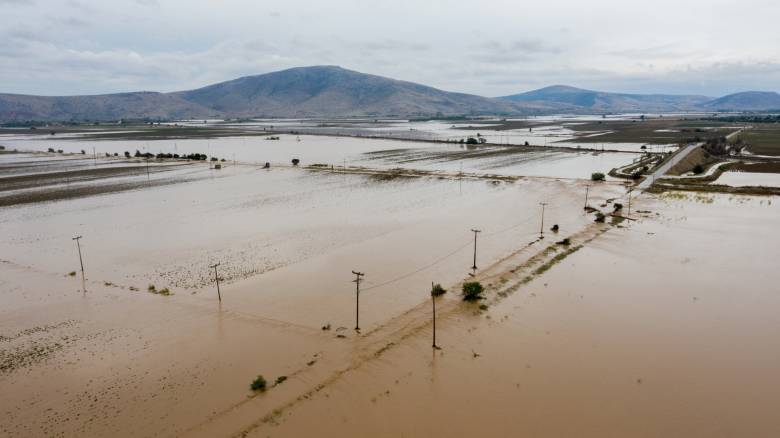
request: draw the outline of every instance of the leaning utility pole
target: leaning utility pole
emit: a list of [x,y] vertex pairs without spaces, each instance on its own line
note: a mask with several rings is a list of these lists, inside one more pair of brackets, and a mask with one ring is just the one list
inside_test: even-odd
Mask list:
[[221,263],[217,263],[209,267],[213,268],[215,272],[215,278],[218,295],[219,302],[221,303],[221,294],[219,286],[219,279],[218,275],[217,268],[220,264]]
[[477,247],[477,234],[481,232],[481,230],[473,229],[470,231],[474,233],[474,247],[473,264],[472,269],[475,270],[477,269],[476,263]]
[[362,277],[366,274],[360,272],[352,271],[352,273],[356,275],[356,279],[352,281],[356,283],[356,323],[355,330],[359,332],[360,328],[359,327],[359,298],[360,288],[359,286],[362,281]]
[[628,212],[627,216],[630,216],[631,210],[631,194],[633,190],[629,190],[628,193]]
[[84,292],[86,292],[85,283],[85,275],[83,263],[83,260],[80,248],[80,244],[79,240],[83,237],[79,235],[71,239],[76,241],[79,257],[82,276],[82,280]]
[[540,238],[543,238],[544,220],[544,214],[545,206],[548,204],[544,202],[540,202],[541,207],[542,205],[541,217],[540,236]]

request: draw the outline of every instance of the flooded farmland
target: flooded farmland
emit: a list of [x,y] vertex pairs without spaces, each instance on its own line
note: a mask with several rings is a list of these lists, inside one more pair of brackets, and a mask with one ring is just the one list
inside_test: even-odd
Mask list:
[[[3,434],[10,436],[294,436],[505,435],[506,429],[537,436],[638,435],[773,435],[780,427],[753,400],[768,408],[777,402],[772,374],[777,358],[761,341],[778,328],[769,315],[774,299],[765,287],[748,281],[769,274],[778,249],[764,237],[778,224],[777,197],[670,193],[629,197],[624,180],[593,183],[589,175],[631,163],[639,154],[436,143],[420,141],[281,134],[278,141],[255,136],[140,141],[17,135],[0,137],[0,261],[0,385]],[[208,154],[226,161],[148,160],[123,155],[138,153]],[[431,349],[431,282],[449,290],[438,299],[438,349]],[[459,288],[469,279],[486,285],[483,301],[462,302]],[[253,392],[248,386],[260,373],[268,383],[265,392]],[[364,273],[358,306],[353,271]],[[683,406],[697,406],[689,418],[674,416]],[[732,394],[716,404],[717,394]]]

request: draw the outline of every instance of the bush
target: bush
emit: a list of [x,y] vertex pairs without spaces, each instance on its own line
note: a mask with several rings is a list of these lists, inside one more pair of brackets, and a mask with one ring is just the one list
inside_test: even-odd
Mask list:
[[592,172],[591,179],[594,181],[604,181],[605,179],[605,174],[600,172],[594,172],[593,174]]
[[275,382],[275,386],[280,384],[287,380],[287,376],[278,376]]
[[48,148],[47,152],[48,151],[49,153],[53,153],[56,151],[52,148]]
[[432,296],[438,296],[442,295],[447,292],[440,284],[435,284],[433,287],[431,292]]
[[693,169],[693,173],[698,175],[704,172],[704,169],[702,165],[701,164],[697,164]]
[[570,238],[565,238],[562,240],[555,243],[557,244],[567,246],[569,246],[571,243]]
[[605,215],[601,212],[597,212],[596,215],[595,222],[597,222],[601,223],[605,222]]
[[470,137],[466,140],[466,144],[474,145],[479,144],[479,142],[476,138],[472,137]]
[[149,292],[153,292],[156,293],[156,289],[155,285],[151,284],[150,284],[147,289]]
[[265,391],[266,389],[267,383],[263,376],[262,375],[258,375],[253,381],[250,386],[250,388],[254,391]]
[[614,212],[617,212],[622,210],[623,208],[623,204],[621,203],[615,203],[613,207],[614,207]]
[[83,156],[85,154],[85,150],[81,150],[80,152]]
[[171,293],[169,289],[167,288],[163,288],[158,292],[160,295],[169,296]]
[[74,271],[72,271],[67,274],[70,276],[76,276],[76,272]]
[[300,162],[301,161],[297,158],[293,158],[291,162],[292,162],[293,166],[298,166]]
[[484,287],[478,282],[465,282],[462,287],[462,295],[464,301],[475,301],[483,298],[481,294],[484,290]]
[[552,228],[550,229],[551,231],[556,233],[559,232],[559,226],[558,224],[554,224]]

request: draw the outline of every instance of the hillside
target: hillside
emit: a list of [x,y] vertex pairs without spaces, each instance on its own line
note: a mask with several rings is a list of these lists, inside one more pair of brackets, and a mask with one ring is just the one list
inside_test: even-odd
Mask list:
[[584,112],[656,112],[689,111],[698,109],[700,105],[711,100],[711,98],[696,95],[632,94],[612,93],[582,89],[568,86],[557,85],[519,94],[501,97],[500,99],[508,101],[524,106],[534,104],[540,106],[544,105],[561,111]]
[[715,111],[768,111],[773,110],[780,111],[780,94],[773,92],[748,91],[744,92],[732,94],[704,103],[703,107]]

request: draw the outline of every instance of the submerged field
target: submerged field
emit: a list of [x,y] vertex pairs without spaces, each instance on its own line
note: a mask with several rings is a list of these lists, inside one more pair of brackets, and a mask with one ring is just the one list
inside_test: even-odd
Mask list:
[[[533,436],[774,436],[780,427],[768,410],[777,403],[776,360],[767,336],[779,328],[770,314],[776,303],[765,285],[777,283],[771,264],[780,254],[769,238],[777,226],[777,197],[692,194],[634,195],[630,219],[625,182],[613,180],[593,185],[589,174],[632,162],[636,154],[563,151],[494,145],[478,147],[406,141],[282,134],[279,141],[258,137],[96,140],[74,134],[55,139],[17,134],[0,137],[0,230],[0,381],[3,436],[506,436],[508,432]],[[218,170],[208,161],[124,159],[123,151],[202,153],[227,159]],[[440,283],[448,292],[437,299],[439,351],[431,348],[430,282]],[[464,303],[458,291],[465,280],[478,280],[487,287],[483,301]],[[583,210],[587,184],[588,205],[608,214],[621,204],[616,216],[594,223],[595,212]],[[354,271],[364,272],[357,331]],[[248,386],[261,373],[267,382],[266,391],[252,391]],[[82,284],[76,236],[83,252],[86,280]],[[474,230],[478,228],[477,271],[473,270]],[[213,265],[219,264],[220,292],[215,287]],[[64,153],[45,153],[50,146]]]

